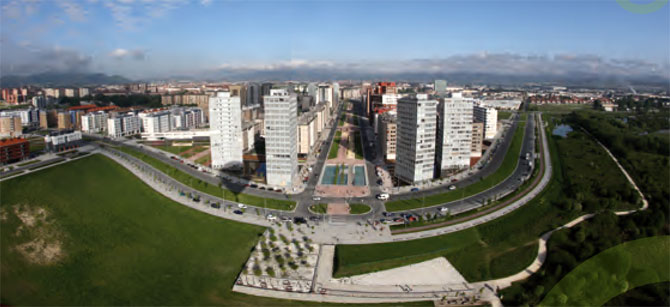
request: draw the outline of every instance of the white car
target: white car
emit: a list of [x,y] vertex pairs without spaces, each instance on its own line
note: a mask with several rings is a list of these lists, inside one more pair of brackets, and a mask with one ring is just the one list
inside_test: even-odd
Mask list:
[[267,220],[270,221],[276,221],[277,219],[277,217],[271,214],[268,214],[266,217]]
[[445,207],[440,207],[439,211],[443,213],[447,213],[449,212],[449,208]]
[[455,185],[451,185],[447,188],[450,190],[455,190],[456,188],[456,186]]
[[387,200],[389,198],[389,194],[385,193],[384,193],[377,195],[377,199],[382,200]]
[[319,197],[313,197],[313,201],[319,201],[322,199]]
[[248,208],[247,205],[239,203],[238,206],[239,207],[237,208],[244,209]]

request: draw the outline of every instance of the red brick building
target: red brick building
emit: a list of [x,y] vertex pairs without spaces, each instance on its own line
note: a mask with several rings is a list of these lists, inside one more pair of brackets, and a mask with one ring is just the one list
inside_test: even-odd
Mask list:
[[27,139],[21,138],[11,138],[7,139],[0,140],[0,164],[5,164],[13,162],[22,160],[30,156],[29,143]]

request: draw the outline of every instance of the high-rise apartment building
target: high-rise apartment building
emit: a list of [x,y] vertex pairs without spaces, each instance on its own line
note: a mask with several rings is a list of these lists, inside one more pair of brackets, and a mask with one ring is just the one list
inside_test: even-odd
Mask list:
[[437,160],[440,170],[441,177],[451,172],[469,167],[472,141],[473,105],[473,98],[464,98],[461,93],[453,93],[451,97],[442,99],[438,109],[439,116],[438,125]]
[[264,123],[266,150],[266,176],[267,184],[277,186],[288,187],[292,187],[297,171],[297,98],[295,94],[291,94],[285,89],[270,89],[270,95],[264,97],[265,118]]
[[58,113],[57,114],[57,128],[62,130],[67,129],[72,129],[72,125],[71,116],[69,112],[60,112]]
[[484,123],[484,139],[494,139],[497,132],[497,110],[492,107],[480,104],[481,105],[474,105],[473,114],[475,122],[479,122]]
[[243,165],[243,146],[242,131],[241,108],[241,100],[240,96],[231,96],[231,92],[218,92],[215,97],[211,97],[209,103],[210,125],[210,144],[212,161],[211,166],[216,169],[233,168],[241,168]]
[[436,116],[437,118],[437,100],[429,99],[426,94],[418,94],[414,97],[407,97],[399,100],[397,110],[398,115],[397,140],[397,150],[395,172],[396,177],[401,180],[410,183],[417,183],[433,179],[435,167],[435,149],[437,129]]

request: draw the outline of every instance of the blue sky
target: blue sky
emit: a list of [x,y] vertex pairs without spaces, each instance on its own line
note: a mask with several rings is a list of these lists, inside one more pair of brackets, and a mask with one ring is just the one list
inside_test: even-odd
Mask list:
[[[217,68],[234,69],[274,69],[278,67],[355,67],[359,69],[408,69],[415,64],[418,71],[423,60],[440,61],[439,68],[476,66],[482,55],[503,55],[514,58],[523,57],[523,65],[538,56],[526,69],[531,70],[546,60],[552,65],[563,65],[566,58],[586,59],[595,66],[614,65],[611,60],[639,63],[648,71],[667,73],[670,54],[670,4],[653,13],[641,15],[628,12],[613,0],[561,1],[253,1],[124,0],[0,0],[2,11],[3,74],[26,72],[46,67],[54,69],[76,69],[116,73],[133,77],[157,77],[178,74],[192,74]],[[518,60],[504,67],[519,66]],[[555,56],[563,57],[558,64]],[[507,57],[496,57],[502,61]]]

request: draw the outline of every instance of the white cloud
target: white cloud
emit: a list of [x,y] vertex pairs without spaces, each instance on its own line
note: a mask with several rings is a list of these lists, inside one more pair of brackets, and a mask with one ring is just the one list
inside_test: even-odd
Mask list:
[[201,0],[200,4],[201,3],[204,6],[209,6],[212,2],[212,0]]
[[145,51],[140,49],[131,50],[120,48],[118,48],[109,53],[109,56],[114,58],[118,60],[122,60],[126,58],[131,58],[135,60],[140,61],[146,59],[146,53]]

